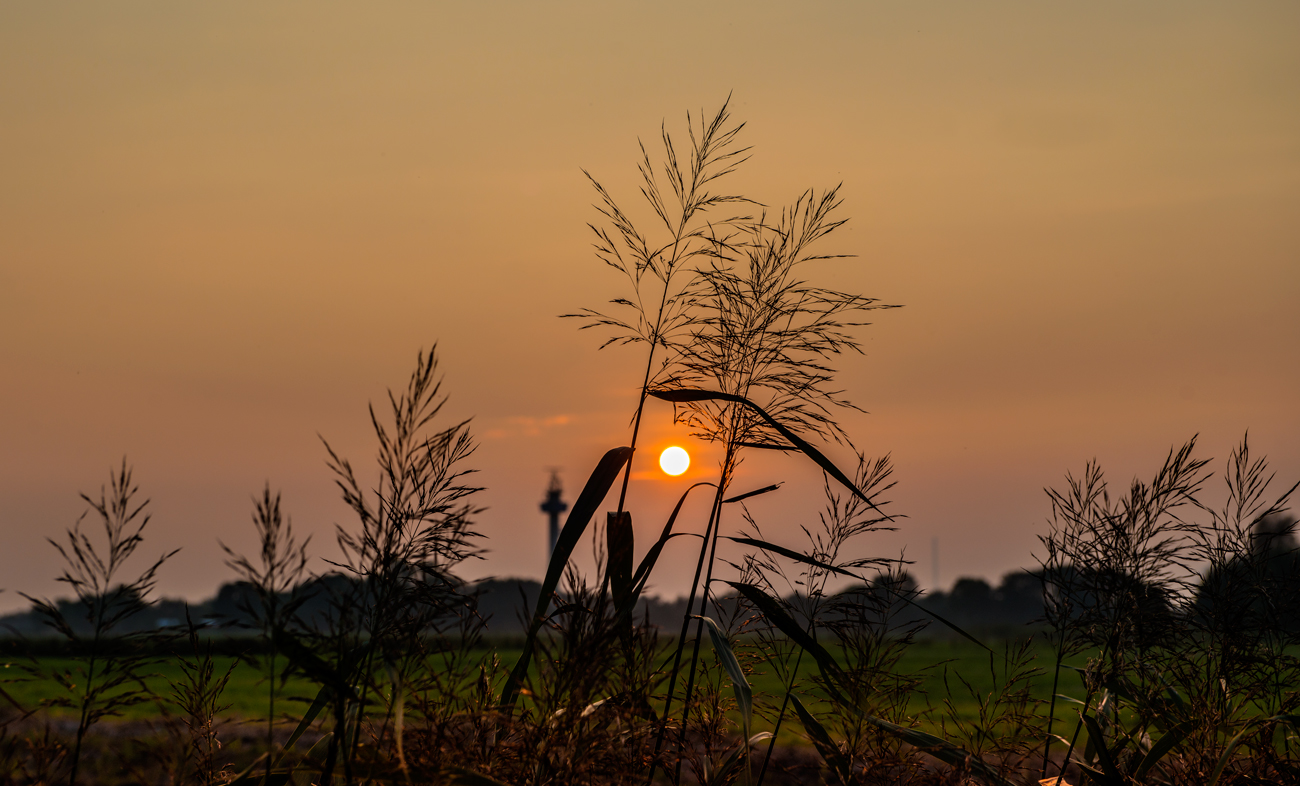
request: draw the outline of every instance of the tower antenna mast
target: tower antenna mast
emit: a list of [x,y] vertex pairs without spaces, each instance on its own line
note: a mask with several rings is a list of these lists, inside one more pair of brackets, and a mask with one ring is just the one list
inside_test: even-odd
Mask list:
[[562,488],[559,477],[559,468],[550,468],[551,477],[546,494],[546,499],[541,505],[541,511],[549,515],[548,552],[548,564],[557,544],[560,530],[560,515],[567,511],[569,505],[562,500]]

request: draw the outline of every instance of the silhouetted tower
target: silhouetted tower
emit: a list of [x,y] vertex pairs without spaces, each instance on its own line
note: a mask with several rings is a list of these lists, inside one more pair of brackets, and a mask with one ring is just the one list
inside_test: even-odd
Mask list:
[[550,557],[554,552],[558,540],[560,529],[560,515],[567,511],[569,505],[561,499],[562,490],[557,471],[553,470],[547,492],[546,500],[541,504],[541,511],[549,515],[548,565]]

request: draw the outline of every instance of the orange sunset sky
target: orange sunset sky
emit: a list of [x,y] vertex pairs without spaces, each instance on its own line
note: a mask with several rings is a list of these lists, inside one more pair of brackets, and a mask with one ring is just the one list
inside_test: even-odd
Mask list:
[[[731,187],[772,207],[842,181],[846,224],[824,250],[856,256],[807,269],[810,281],[900,304],[862,332],[865,354],[839,360],[841,386],[870,414],[845,413],[841,421],[860,449],[895,458],[900,531],[862,540],[860,554],[907,555],[921,584],[932,584],[931,541],[939,539],[939,584],[1028,567],[1049,508],[1042,490],[1097,457],[1120,490],[1195,433],[1217,470],[1246,431],[1288,487],[1300,473],[1300,5],[1292,2],[498,3],[171,2],[55,3],[17,0],[0,5],[0,601],[0,611],[26,605],[16,593],[58,594],[59,559],[45,539],[63,532],[126,454],[154,510],[143,553],[183,548],[160,572],[159,592],[201,600],[230,578],[216,541],[252,550],[251,497],[269,480],[318,556],[333,556],[333,524],[350,522],[326,469],[319,434],[363,468],[373,453],[365,405],[406,380],[419,349],[438,343],[451,417],[474,417],[487,560],[467,566],[466,576],[539,576],[544,569],[547,467],[560,467],[570,501],[604,449],[628,443],[641,351],[597,348],[600,337],[556,316],[624,294],[623,282],[594,259],[586,223],[597,219],[584,167],[628,205],[637,200],[637,138],[654,144],[661,124],[684,135],[686,113],[713,113],[727,97],[753,153]],[[641,546],[686,484],[708,477],[714,458],[652,405],[631,500]],[[793,456],[747,461],[736,490],[789,481],[750,507],[770,538],[794,544],[821,504],[818,477]],[[660,594],[683,592],[693,561],[684,545],[656,573]],[[676,441],[696,456],[683,479],[667,479],[653,467],[659,450]],[[832,444],[826,451],[847,466],[852,454]],[[702,529],[703,496],[688,525]]]

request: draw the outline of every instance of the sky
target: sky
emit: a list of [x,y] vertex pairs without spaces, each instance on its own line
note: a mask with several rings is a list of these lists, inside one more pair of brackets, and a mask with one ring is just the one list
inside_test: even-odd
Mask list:
[[[897,531],[864,536],[854,554],[905,558],[924,587],[1030,567],[1050,510],[1044,491],[1096,458],[1120,491],[1192,436],[1217,470],[1247,432],[1253,452],[1268,455],[1280,489],[1300,479],[1300,347],[1294,309],[1300,285],[1300,6],[1289,2],[911,3],[166,3],[59,4],[19,0],[0,5],[0,528],[0,611],[26,606],[20,594],[59,595],[61,563],[48,538],[61,538],[125,456],[153,513],[138,560],[181,548],[159,573],[158,593],[201,600],[231,577],[218,542],[251,553],[253,497],[269,482],[318,559],[336,556],[335,526],[353,526],[328,473],[322,438],[359,467],[374,466],[367,404],[404,385],[420,350],[437,345],[448,398],[444,423],[472,417],[485,559],[464,566],[465,576],[541,576],[546,564],[545,519],[538,509],[554,466],[571,501],[604,450],[628,443],[643,357],[637,348],[596,350],[602,337],[557,316],[626,294],[622,282],[593,256],[589,223],[599,219],[585,169],[627,205],[638,201],[638,139],[656,157],[661,126],[677,136],[727,101],[751,154],[730,187],[775,209],[809,188],[841,187],[845,224],[825,250],[853,256],[809,267],[809,282],[899,303],[859,333],[865,353],[838,359],[838,383],[865,412],[839,418],[857,448],[895,461]],[[709,478],[717,452],[692,441],[665,405],[649,407],[630,503],[642,550],[686,485]],[[747,460],[735,488],[785,483],[749,507],[770,539],[796,547],[822,505],[819,475],[795,455]],[[656,572],[653,592],[684,593],[693,558],[679,539]],[[683,479],[665,479],[653,462],[667,444],[683,444],[696,458]],[[688,503],[686,528],[703,529],[704,504]],[[826,453],[848,465],[853,453],[832,443]]]

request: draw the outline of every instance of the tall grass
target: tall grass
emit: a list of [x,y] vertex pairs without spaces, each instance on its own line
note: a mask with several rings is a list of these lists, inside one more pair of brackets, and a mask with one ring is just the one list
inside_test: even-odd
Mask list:
[[[796,449],[786,438],[790,433],[843,436],[830,410],[847,404],[831,386],[834,373],[827,363],[832,356],[859,348],[850,331],[861,325],[844,316],[881,306],[872,299],[809,286],[797,276],[803,265],[831,257],[813,252],[810,248],[844,223],[833,216],[839,204],[836,189],[819,195],[807,192],[771,221],[764,212],[757,219],[733,218],[697,238],[707,242],[681,291],[674,294],[671,325],[681,328],[678,334],[652,333],[663,343],[666,355],[650,394],[673,401],[679,408],[678,416],[705,439],[723,444],[723,455],[668,682],[667,711],[671,709],[690,620],[697,622],[686,670],[685,695],[689,698],[694,690],[702,636],[711,596],[723,504],[744,450],[752,448]],[[659,324],[660,314],[649,314],[639,300],[619,303],[637,314],[636,324]],[[608,211],[625,237],[641,237],[622,211]],[[684,748],[690,709],[683,712],[678,738],[678,748]],[[676,169],[672,143],[665,134],[669,173]],[[628,329],[628,322],[598,321],[589,324]],[[661,218],[663,213],[652,189],[644,191]],[[647,390],[644,386],[636,408],[638,424]],[[771,426],[778,419],[785,431],[778,434]]]
[[[382,419],[372,406],[369,415],[378,443],[378,479],[374,486],[360,483],[351,463],[326,445],[330,466],[344,501],[356,517],[356,530],[338,526],[336,540],[343,557],[332,565],[343,579],[325,585],[328,603],[323,614],[296,627],[296,666],[317,672],[333,712],[333,730],[327,746],[321,784],[328,786],[339,763],[347,783],[386,771],[388,749],[399,771],[407,771],[403,746],[406,704],[426,670],[430,639],[457,625],[467,606],[452,568],[477,554],[471,496],[480,489],[468,484],[464,463],[475,450],[466,421],[435,429],[432,424],[444,405],[435,349],[420,354],[405,391],[389,394],[389,420]],[[373,747],[363,752],[363,738],[369,721]],[[355,770],[360,762],[368,769],[365,777]]]
[[[186,623],[190,653],[180,656],[181,677],[170,682],[172,699],[181,711],[181,719],[188,737],[188,745],[180,745],[175,757],[176,765],[173,775],[174,781],[191,782],[207,786],[226,782],[229,778],[229,766],[218,762],[220,747],[216,727],[219,715],[229,709],[230,705],[220,703],[235,667],[233,662],[223,672],[218,669],[213,655],[211,642],[204,643],[200,637],[200,629],[187,614]],[[274,696],[272,691],[269,706],[273,706]]]
[[310,538],[300,541],[293,535],[291,522],[282,514],[280,494],[272,494],[269,483],[255,502],[253,520],[260,547],[256,561],[240,554],[221,544],[227,556],[226,564],[253,589],[253,597],[244,596],[239,609],[257,629],[264,643],[264,654],[260,656],[267,692],[265,752],[265,778],[270,779],[275,746],[274,734],[277,717],[276,701],[281,680],[279,647],[285,631],[289,630],[306,597],[299,591],[309,563],[307,549]]
[[[596,258],[616,270],[631,289],[604,308],[577,311],[583,327],[607,331],[605,345],[638,345],[644,353],[626,445],[607,450],[570,509],[512,661],[488,646],[474,597],[457,575],[463,562],[480,557],[470,423],[441,421],[445,398],[435,350],[422,351],[408,380],[368,413],[377,446],[374,466],[360,470],[325,442],[328,466],[350,519],[336,528],[337,559],[313,562],[269,484],[255,500],[256,555],[224,553],[245,591],[242,619],[257,635],[266,706],[249,749],[223,742],[223,697],[231,672],[217,669],[207,632],[191,622],[171,703],[181,709],[180,735],[154,743],[176,762],[158,782],[244,785],[400,783],[505,784],[741,783],[917,784],[1049,782],[1211,784],[1300,781],[1300,613],[1294,521],[1285,514],[1296,485],[1270,496],[1271,473],[1244,440],[1226,463],[1223,506],[1208,503],[1209,461],[1197,457],[1194,440],[1170,453],[1153,476],[1114,495],[1096,462],[1049,493],[1050,517],[1038,557],[1043,591],[1042,644],[1011,640],[992,647],[927,607],[902,558],[878,553],[870,538],[905,519],[890,509],[893,463],[858,451],[838,418],[855,407],[836,383],[836,365],[857,352],[868,312],[889,307],[871,298],[813,284],[818,265],[844,257],[824,249],[844,222],[839,187],[802,193],[786,208],[772,211],[724,186],[749,153],[725,104],[716,114],[688,119],[686,145],[661,128],[662,162],[641,148],[640,188],[652,226],[644,228],[591,175],[603,224],[594,226]],[[148,514],[125,462],[83,517],[102,524],[102,539],[77,524],[56,545],[75,601],[32,600],[36,610],[73,646],[74,666],[52,674],[63,692],[48,704],[75,710],[66,743],[48,719],[39,733],[22,707],[13,727],[0,724],[0,753],[7,783],[79,782],[89,731],[132,705],[161,699],[144,682],[153,655],[131,620],[144,608],[166,555],[136,572],[123,567],[141,545]],[[631,466],[650,397],[672,403],[674,418],[723,449],[715,475],[683,492],[664,522],[635,521],[627,505]],[[791,494],[792,483],[737,490],[737,469],[758,449],[813,463],[821,472],[820,504],[799,536],[780,535],[752,503],[760,494]],[[676,636],[650,625],[641,597],[664,559],[690,559],[696,567]],[[929,673],[909,667],[908,648],[930,629],[968,639],[988,663],[979,676],[942,663]],[[688,498],[706,487],[712,497],[705,520],[689,528],[680,519]],[[571,556],[589,534],[598,556],[593,576],[578,571]],[[780,744],[794,728],[807,744],[799,755]],[[289,678],[314,686],[305,696],[284,696]],[[1079,695],[1059,696],[1071,673],[1083,678]],[[1074,722],[1062,729],[1060,705],[1076,708]]]
[[[748,158],[749,148],[737,145],[743,124],[731,124],[727,101],[709,121],[701,114],[698,127],[688,113],[686,126],[690,144],[684,161],[679,158],[677,144],[665,126],[660,131],[665,160],[657,166],[642,143],[639,170],[642,182],[640,191],[652,211],[654,230],[642,231],[601,183],[584,170],[599,198],[597,209],[608,225],[588,224],[595,236],[594,251],[599,260],[625,277],[631,293],[610,300],[611,310],[584,308],[563,317],[581,320],[581,329],[598,328],[610,333],[600,346],[639,344],[645,346],[646,364],[632,423],[630,446],[635,451],[646,399],[654,381],[673,370],[673,355],[690,342],[689,333],[698,318],[691,288],[695,266],[705,260],[729,254],[731,239],[752,217],[732,210],[744,210],[755,203],[746,197],[715,190]],[[624,470],[616,516],[623,513],[630,476],[630,462]],[[661,178],[669,184],[666,192],[661,184]]]
[[[1058,671],[1067,654],[1093,653],[1082,668],[1086,688],[1078,723],[1065,744],[1085,772],[1100,782],[1138,781],[1155,774],[1173,783],[1217,783],[1298,773],[1295,741],[1300,703],[1300,629],[1285,611],[1295,607],[1282,583],[1271,579],[1271,567],[1294,562],[1295,546],[1277,538],[1294,525],[1272,529],[1297,486],[1267,497],[1272,478],[1263,459],[1252,459],[1245,438],[1228,460],[1224,478],[1226,506],[1216,511],[1204,502],[1208,461],[1195,457],[1195,438],[1171,453],[1149,482],[1133,481],[1126,494],[1112,499],[1103,471],[1094,462],[1064,490],[1051,492],[1053,515],[1050,532],[1042,538],[1046,551],[1043,572]],[[1250,757],[1236,755],[1245,746],[1252,748]],[[1051,740],[1050,715],[1045,748]]]
[[[50,540],[66,565],[58,580],[72,591],[75,601],[68,605],[24,595],[49,627],[72,644],[74,667],[57,669],[51,676],[63,692],[46,703],[50,706],[72,709],[77,717],[67,779],[70,786],[77,786],[84,741],[89,730],[104,719],[119,716],[124,709],[152,699],[141,679],[152,660],[148,650],[139,646],[140,639],[152,637],[153,631],[132,629],[128,626],[146,607],[159,569],[176,551],[164,554],[141,570],[127,573],[126,563],[143,542],[143,532],[150,520],[149,499],[142,500],[125,457],[119,470],[111,473],[108,486],[101,489],[98,499],[82,494],[88,509],[66,533],[64,541]],[[102,538],[82,528],[88,518],[97,519],[102,531]]]

